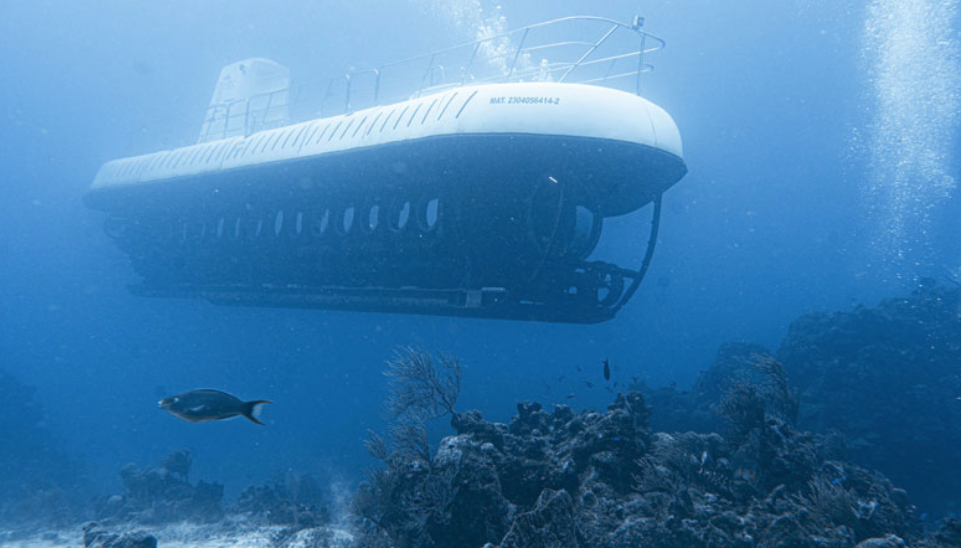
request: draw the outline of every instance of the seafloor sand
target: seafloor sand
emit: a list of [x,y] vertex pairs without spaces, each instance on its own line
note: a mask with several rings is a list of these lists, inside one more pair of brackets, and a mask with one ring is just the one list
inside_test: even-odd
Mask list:
[[[132,530],[142,531],[157,537],[159,548],[312,548],[321,547],[340,548],[349,546],[354,537],[346,531],[324,527],[303,529],[294,533],[287,527],[252,525],[236,520],[207,525],[186,523],[151,526],[103,527],[109,532],[120,533]],[[38,532],[27,537],[0,530],[0,548],[84,548],[82,526],[67,530]]]

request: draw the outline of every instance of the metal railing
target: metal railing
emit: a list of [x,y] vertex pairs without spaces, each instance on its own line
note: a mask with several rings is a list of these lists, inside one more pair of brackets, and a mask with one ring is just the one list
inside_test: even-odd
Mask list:
[[290,107],[297,102],[296,97],[291,97],[292,93],[296,95],[296,88],[284,88],[255,95],[250,97],[212,105],[207,108],[198,143],[238,136],[247,136],[258,131],[284,126],[290,122],[289,113]]
[[[474,84],[547,81],[603,85],[641,93],[641,75],[654,69],[645,60],[646,55],[665,47],[665,41],[643,30],[644,19],[636,16],[630,24],[604,18],[588,16],[572,16],[536,24],[488,36],[468,43],[386,64],[364,72],[373,75],[372,89],[361,106],[357,100],[357,87],[351,84],[351,79],[360,73],[349,73],[330,82],[344,81],[342,100],[332,104],[348,112],[357,108],[416,97],[446,88]],[[327,99],[332,99],[329,87]]]
[[[644,19],[636,16],[630,24],[600,17],[572,16],[527,26],[488,36],[456,46],[386,64],[376,68],[348,72],[329,81],[323,93],[319,111],[313,110],[312,115],[328,116],[417,97],[458,86],[510,82],[564,82],[607,86],[641,94],[641,76],[654,68],[645,61],[647,55],[664,47],[665,41],[643,30]],[[273,114],[294,105],[290,89],[282,89],[235,102],[213,106],[208,109],[200,141],[243,135],[284,124]]]

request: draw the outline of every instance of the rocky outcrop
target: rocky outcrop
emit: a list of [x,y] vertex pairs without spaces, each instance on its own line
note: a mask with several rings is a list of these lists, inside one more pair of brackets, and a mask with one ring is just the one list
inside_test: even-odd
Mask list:
[[458,434],[445,438],[429,460],[398,452],[390,453],[385,467],[359,489],[354,509],[366,525],[362,538],[368,546],[485,546],[502,548],[523,546],[624,548],[634,546],[854,546],[859,542],[888,535],[913,539],[912,515],[906,494],[882,477],[851,464],[821,459],[814,436],[798,431],[777,416],[768,415],[735,443],[717,434],[682,434],[650,433],[649,412],[640,393],[620,394],[605,412],[575,412],[567,406],[557,406],[549,413],[536,403],[521,404],[509,425],[488,423],[476,412],[458,415],[452,421]]
[[100,502],[97,514],[102,522],[129,522],[149,524],[182,521],[211,522],[222,517],[223,484],[200,481],[195,484],[189,483],[190,453],[184,450],[168,455],[161,467],[141,469],[134,464],[129,464],[122,469],[120,474],[125,490],[123,494],[111,496]]

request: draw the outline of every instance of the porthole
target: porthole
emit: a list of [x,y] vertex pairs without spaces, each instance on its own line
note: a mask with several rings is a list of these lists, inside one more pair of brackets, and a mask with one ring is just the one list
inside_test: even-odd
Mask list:
[[368,215],[368,219],[367,226],[368,232],[373,232],[377,227],[379,223],[379,218],[380,210],[379,205],[374,204],[370,207]]
[[279,210],[275,215],[274,224],[274,235],[278,236],[282,233],[284,218],[284,214],[283,210]]
[[398,202],[399,206],[395,206],[395,211],[391,213],[390,226],[393,230],[398,231],[403,230],[407,225],[409,221],[411,213],[411,205],[410,201],[403,201],[402,203]]
[[349,234],[354,222],[354,215],[355,211],[353,206],[349,206],[343,210],[340,226],[343,234]]
[[217,228],[215,233],[217,241],[218,240],[222,239],[224,235],[226,222],[224,218],[220,218],[217,224]]
[[439,198],[435,198],[430,200],[426,203],[424,221],[425,219],[425,229],[431,230],[436,226],[439,216]]
[[312,236],[316,237],[320,237],[327,233],[326,232],[329,224],[330,211],[326,209],[312,216],[310,223],[310,231]]
[[602,218],[589,208],[582,205],[577,205],[574,209],[572,235],[569,251],[570,254],[580,258],[586,258],[593,250],[596,245],[600,235]]
[[295,238],[300,236],[303,232],[303,228],[304,216],[303,212],[297,212],[293,219],[293,222],[287,224],[286,232],[288,236]]

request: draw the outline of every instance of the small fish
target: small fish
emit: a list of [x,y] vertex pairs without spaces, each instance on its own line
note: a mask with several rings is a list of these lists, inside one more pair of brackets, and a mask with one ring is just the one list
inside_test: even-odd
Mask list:
[[575,398],[575,394],[571,393],[566,396],[566,399],[570,400]]
[[576,369],[578,372],[582,372],[582,369],[580,365],[575,365]]
[[603,360],[603,372],[605,381],[610,381],[611,377],[611,371],[608,357]]
[[590,381],[584,380],[586,381],[583,381],[585,385],[589,388],[593,388],[593,383],[590,382]]
[[161,399],[158,403],[159,408],[167,411],[177,417],[190,422],[199,423],[217,420],[225,420],[242,416],[257,424],[264,425],[258,418],[264,404],[274,402],[267,400],[257,400],[245,402],[231,395],[221,391],[209,389],[200,389]]

